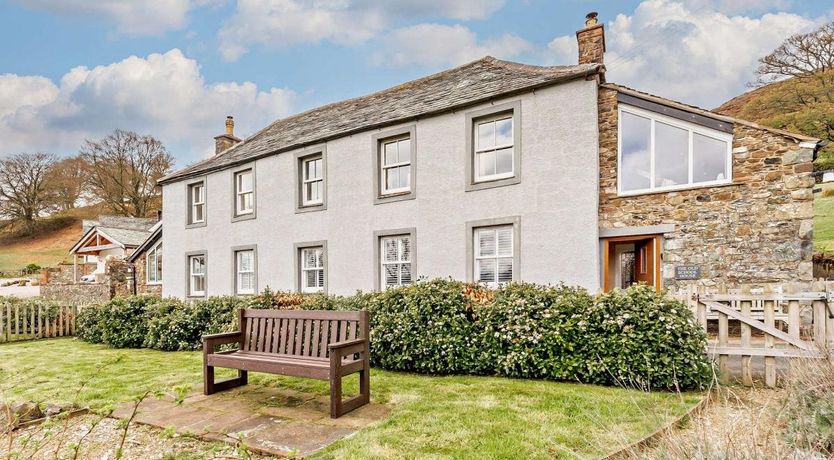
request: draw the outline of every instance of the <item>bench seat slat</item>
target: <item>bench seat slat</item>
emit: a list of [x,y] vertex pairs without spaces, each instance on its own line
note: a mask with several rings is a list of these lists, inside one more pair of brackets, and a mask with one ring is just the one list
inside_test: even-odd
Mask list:
[[[208,365],[213,366],[259,372],[265,372],[320,379],[329,379],[330,365],[329,360],[301,358],[287,355],[272,355],[264,353],[231,351],[227,352],[215,353],[208,356]],[[345,375],[361,370],[364,364],[362,360],[347,359],[342,362],[341,374]]]

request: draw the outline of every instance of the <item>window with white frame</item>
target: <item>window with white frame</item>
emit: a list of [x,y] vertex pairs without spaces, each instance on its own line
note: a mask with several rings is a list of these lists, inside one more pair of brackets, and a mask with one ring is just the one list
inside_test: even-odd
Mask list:
[[323,173],[324,169],[323,156],[314,156],[302,159],[302,206],[318,205],[323,203],[324,185],[324,178]]
[[493,287],[503,283],[508,283],[513,280],[514,262],[514,230],[512,225],[478,228],[474,229],[474,267],[475,281]]
[[380,165],[380,173],[381,195],[394,194],[408,192],[411,190],[411,138],[406,136],[382,141],[380,151],[381,158]]
[[205,296],[206,292],[206,258],[204,254],[200,255],[193,255],[188,257],[189,273],[189,296],[197,297],[198,296]]
[[254,187],[253,172],[252,168],[247,170],[235,173],[235,209],[236,215],[244,215],[253,213],[254,209]]
[[488,181],[507,178],[514,176],[514,156],[513,113],[511,112],[476,120],[474,124],[474,160],[475,182]]
[[381,277],[380,284],[385,288],[411,284],[412,280],[412,239],[410,235],[398,235],[394,236],[380,237],[381,268],[380,273]]
[[253,249],[235,251],[236,283],[236,294],[256,294],[255,252]]
[[203,182],[201,182],[189,185],[189,200],[190,204],[189,217],[190,217],[189,222],[192,224],[205,222],[205,187]]
[[325,287],[325,273],[324,248],[320,246],[304,248],[300,249],[300,276],[301,274],[300,285],[301,291],[306,293],[317,292],[322,292]]
[[634,107],[620,104],[618,181],[619,193],[626,194],[681,189],[697,186],[719,185],[732,182],[732,159],[731,154],[732,134],[719,131]]
[[162,242],[160,241],[156,246],[147,253],[146,258],[147,269],[146,270],[146,284],[158,284],[162,283]]

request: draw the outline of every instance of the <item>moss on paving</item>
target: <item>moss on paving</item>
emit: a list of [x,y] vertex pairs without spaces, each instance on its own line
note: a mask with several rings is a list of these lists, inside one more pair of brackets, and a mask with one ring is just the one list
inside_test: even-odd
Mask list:
[[[392,405],[393,410],[388,418],[330,446],[313,457],[322,458],[495,458],[582,458],[600,455],[645,436],[684,412],[700,399],[700,394],[645,393],[640,391],[570,383],[471,376],[429,376],[372,370],[372,396],[375,401]],[[56,402],[71,402],[96,407],[127,401],[146,390],[168,390],[177,385],[198,385],[201,381],[201,357],[199,352],[162,352],[151,350],[115,350],[69,338],[0,345],[0,398]],[[328,394],[327,382],[252,373],[250,381],[257,385],[280,385],[307,392]],[[346,393],[356,393],[357,378],[346,381]],[[85,389],[77,392],[85,381]]]

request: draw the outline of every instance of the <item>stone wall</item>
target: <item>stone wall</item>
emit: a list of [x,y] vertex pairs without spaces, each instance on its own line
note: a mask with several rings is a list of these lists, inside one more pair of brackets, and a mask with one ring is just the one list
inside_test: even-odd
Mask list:
[[134,262],[134,271],[136,282],[136,293],[140,295],[152,295],[158,297],[162,297],[162,284],[147,284],[147,278],[146,274],[147,270],[147,253],[145,253]]
[[675,231],[663,235],[662,285],[673,291],[682,288],[684,283],[675,280],[675,265],[700,265],[701,271],[700,287],[717,289],[737,286],[776,285],[792,282],[808,282],[812,280],[813,183],[812,149],[801,148],[796,140],[770,131],[736,123],[734,129],[733,152],[733,182],[728,185],[626,197],[617,197],[617,91],[602,86],[599,93],[600,153],[600,184],[599,215],[601,228],[636,227],[663,224],[675,224]]
[[[46,284],[50,283],[57,284],[65,284],[75,282],[73,277],[76,269],[73,264],[62,263],[54,267],[46,268],[42,270],[41,277],[41,284]],[[77,276],[80,280],[80,277],[94,272],[97,266],[97,263],[79,263],[77,266]]]
[[75,305],[81,305],[104,302],[111,300],[110,287],[105,284],[88,283],[84,284],[48,284],[40,286],[40,294],[44,299],[60,301]]

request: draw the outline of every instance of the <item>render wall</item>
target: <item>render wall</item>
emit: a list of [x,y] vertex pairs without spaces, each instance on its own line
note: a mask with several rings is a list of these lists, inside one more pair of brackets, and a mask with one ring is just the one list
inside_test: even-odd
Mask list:
[[232,247],[257,244],[258,288],[296,290],[295,243],[327,240],[328,293],[351,294],[358,290],[375,289],[374,231],[416,227],[414,270],[416,276],[466,278],[468,264],[466,222],[484,219],[520,216],[520,265],[517,269],[521,280],[543,283],[563,282],[596,290],[600,287],[598,259],[598,187],[597,82],[579,80],[494,102],[521,101],[521,183],[478,191],[465,191],[466,135],[465,113],[490,106],[486,104],[401,125],[416,127],[416,199],[374,205],[372,158],[375,153],[372,138],[377,129],[327,142],[327,209],[322,211],[301,213],[295,211],[296,168],[294,151],[256,160],[256,219],[232,222],[232,170],[224,170],[207,175],[207,226],[186,229],[186,180],[163,186],[164,217],[163,296],[186,296],[186,252],[207,250],[208,296],[232,293]]
[[[675,231],[663,234],[662,286],[675,290],[686,284],[697,284],[703,287],[723,288],[752,287],[812,280],[813,184],[813,149],[801,147],[799,141],[773,132],[735,123],[733,137],[733,182],[729,185],[626,197],[617,197],[617,91],[601,87],[599,96],[600,156],[600,192],[599,216],[601,228],[641,227],[663,224],[674,224]],[[701,279],[694,283],[675,280],[676,265],[697,265],[701,267]]]

